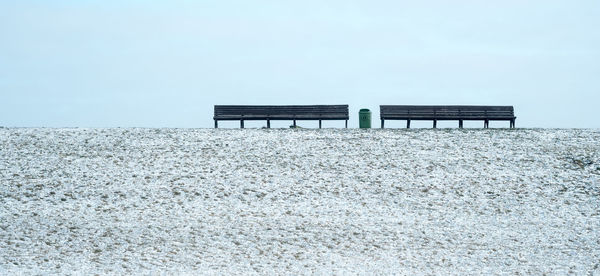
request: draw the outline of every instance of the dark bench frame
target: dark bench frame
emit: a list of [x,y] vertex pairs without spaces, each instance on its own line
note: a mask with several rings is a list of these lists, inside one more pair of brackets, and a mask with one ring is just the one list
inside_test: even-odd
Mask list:
[[218,128],[218,121],[223,121],[240,120],[240,128],[244,128],[244,121],[251,120],[267,120],[267,128],[270,128],[270,120],[292,120],[295,128],[297,120],[318,120],[320,129],[322,126],[322,120],[345,120],[345,126],[347,129],[349,116],[348,105],[214,105],[214,114],[215,128]]
[[468,120],[484,120],[484,128],[489,128],[489,121],[510,121],[510,128],[515,128],[515,119],[513,106],[472,106],[456,105],[444,106],[406,105],[381,105],[380,110],[381,128],[384,128],[384,124],[385,120],[407,120],[407,128],[410,128],[410,124],[411,120],[433,120],[433,128],[437,128],[437,121],[448,120],[459,120],[459,128],[463,128],[463,121]]

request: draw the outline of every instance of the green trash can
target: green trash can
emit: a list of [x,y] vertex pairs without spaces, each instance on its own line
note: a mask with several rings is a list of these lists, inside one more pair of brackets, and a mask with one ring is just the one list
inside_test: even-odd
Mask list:
[[359,127],[362,128],[371,128],[371,111],[368,109],[360,109],[359,114]]

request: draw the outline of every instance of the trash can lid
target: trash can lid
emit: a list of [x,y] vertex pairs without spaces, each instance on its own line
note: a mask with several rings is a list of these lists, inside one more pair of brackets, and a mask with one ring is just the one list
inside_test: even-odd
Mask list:
[[368,109],[360,109],[359,113],[360,112],[370,112],[370,110]]

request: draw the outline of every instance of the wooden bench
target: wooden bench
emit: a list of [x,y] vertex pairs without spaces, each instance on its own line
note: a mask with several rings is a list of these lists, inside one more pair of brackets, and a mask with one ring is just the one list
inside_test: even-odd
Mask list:
[[292,120],[295,128],[297,120],[318,120],[320,129],[322,125],[322,120],[345,120],[345,127],[347,128],[349,116],[348,105],[288,105],[284,106],[266,105],[214,105],[214,114],[215,128],[218,128],[218,121],[236,120],[240,120],[240,127],[244,129],[244,121],[251,120],[267,120],[267,128],[270,128],[270,120]]
[[385,120],[407,120],[407,128],[410,128],[410,124],[411,120],[433,120],[433,128],[437,128],[437,121],[446,120],[459,120],[459,128],[463,128],[463,121],[468,120],[484,120],[484,128],[489,128],[489,121],[510,121],[510,128],[515,128],[515,119],[513,106],[461,106],[457,105],[445,106],[406,105],[405,105],[380,105],[381,128],[384,128],[384,124]]

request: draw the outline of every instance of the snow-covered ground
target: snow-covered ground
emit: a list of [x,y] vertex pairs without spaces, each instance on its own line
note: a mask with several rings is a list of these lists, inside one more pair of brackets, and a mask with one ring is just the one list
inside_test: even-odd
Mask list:
[[0,274],[37,273],[163,273],[304,274],[389,273],[412,274],[530,274],[600,274],[600,130],[463,129],[366,130],[354,129],[294,130],[284,129],[0,129]]

